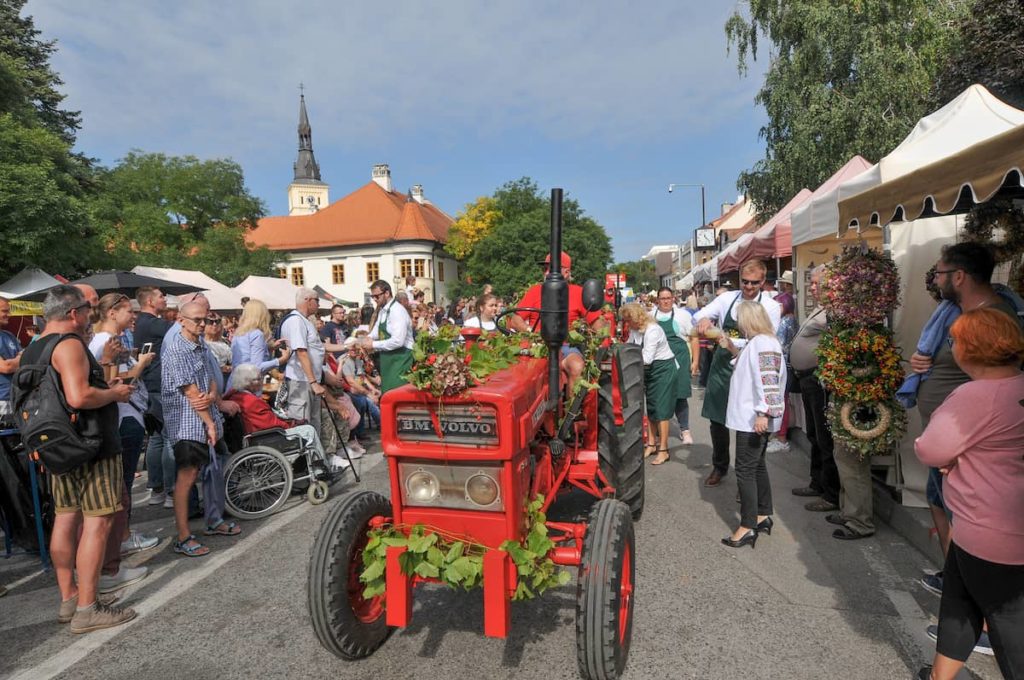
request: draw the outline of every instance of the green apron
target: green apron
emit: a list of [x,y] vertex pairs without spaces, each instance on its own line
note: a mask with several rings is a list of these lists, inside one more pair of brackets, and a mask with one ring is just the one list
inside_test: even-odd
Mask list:
[[[718,346],[714,352],[709,371],[701,415],[711,421],[724,425],[726,421],[730,382],[733,371],[732,360],[732,355],[728,350]],[[738,337],[738,328],[731,314],[734,305],[742,298],[742,294],[735,298],[725,314],[721,326],[723,333]],[[761,299],[759,293],[757,301]]]
[[670,420],[675,415],[676,391],[676,363],[674,359],[654,360],[650,365],[645,366],[645,380],[647,411],[648,417],[654,421],[661,421]]
[[677,335],[673,317],[659,321],[655,315],[655,319],[665,332],[671,349],[678,365],[675,384],[676,388],[675,395],[676,400],[690,398],[692,393],[691,388],[691,357],[688,342]]
[[[384,393],[408,383],[404,376],[412,368],[413,358],[411,349],[402,347],[396,349],[379,352],[379,359],[381,379],[381,392]],[[378,325],[378,340],[386,340],[391,337],[386,325],[390,315],[391,308],[389,304]],[[392,301],[392,305],[397,303]]]

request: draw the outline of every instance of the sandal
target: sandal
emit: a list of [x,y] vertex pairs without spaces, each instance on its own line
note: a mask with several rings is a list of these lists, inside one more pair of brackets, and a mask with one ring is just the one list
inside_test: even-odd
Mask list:
[[190,535],[183,541],[174,541],[173,546],[174,552],[190,557],[200,557],[209,553],[210,549],[204,545],[198,542],[194,535]]
[[857,540],[867,538],[874,535],[873,533],[865,534],[858,533],[847,526],[842,526],[834,531],[832,535],[834,538],[842,540]]
[[655,459],[651,464],[654,465],[661,465],[670,460],[670,454],[668,449],[657,449],[658,456]]
[[217,535],[222,536],[235,536],[241,533],[241,528],[235,523],[222,520],[220,522],[212,527],[208,526],[204,530],[204,535],[209,536],[213,536]]
[[643,457],[644,459],[648,458],[653,455],[658,451],[657,447],[655,445],[645,444],[644,449]]

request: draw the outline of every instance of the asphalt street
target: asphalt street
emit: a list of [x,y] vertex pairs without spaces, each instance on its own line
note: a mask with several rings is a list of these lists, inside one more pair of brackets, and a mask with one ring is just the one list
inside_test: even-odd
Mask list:
[[[443,677],[474,678],[576,678],[573,583],[535,600],[513,605],[512,635],[505,641],[482,636],[482,592],[457,593],[436,585],[416,590],[412,627],[396,632],[374,656],[359,662],[339,661],[317,643],[306,609],[307,567],[315,531],[329,510],[344,494],[362,488],[388,493],[386,471],[377,445],[359,464],[365,476],[359,485],[349,477],[335,485],[326,504],[313,506],[297,495],[283,511],[267,519],[243,523],[242,537],[208,539],[213,553],[197,560],[176,556],[170,549],[173,521],[169,510],[147,507],[143,478],[136,482],[136,526],[164,538],[158,548],[133,557],[129,563],[149,565],[150,577],[125,591],[124,603],[137,609],[140,617],[126,626],[76,637],[55,621],[59,597],[52,574],[38,574],[38,560],[23,555],[0,561],[0,582],[15,586],[0,601],[0,678],[89,680],[168,678],[345,678],[386,679]],[[694,417],[695,446],[683,448],[676,439],[670,463],[647,469],[646,512],[637,526],[637,593],[632,645],[626,679],[694,678],[905,679],[931,658],[935,648],[923,630],[935,620],[940,600],[916,583],[923,573],[936,567],[883,524],[871,539],[848,542],[834,540],[822,514],[807,512],[789,490],[807,483],[807,456],[800,450],[771,455],[769,467],[775,498],[775,530],[758,540],[756,549],[731,549],[720,544],[739,518],[733,474],[717,489],[702,487],[711,455],[706,422]],[[999,678],[993,659],[973,655],[965,677]]]

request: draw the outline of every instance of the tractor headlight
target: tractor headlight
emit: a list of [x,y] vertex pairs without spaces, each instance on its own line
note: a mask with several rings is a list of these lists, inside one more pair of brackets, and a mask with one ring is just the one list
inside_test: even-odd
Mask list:
[[489,506],[497,500],[499,493],[498,485],[494,478],[487,474],[480,472],[468,478],[465,487],[466,497],[474,503],[480,506]]
[[429,504],[436,500],[440,494],[440,484],[438,479],[435,475],[428,471],[418,469],[407,477],[405,484],[407,495],[407,499],[411,502],[418,504]]
[[475,510],[500,511],[504,510],[500,484],[502,465],[458,464],[440,464],[424,461],[403,461],[398,464],[404,505],[409,506],[468,509]]

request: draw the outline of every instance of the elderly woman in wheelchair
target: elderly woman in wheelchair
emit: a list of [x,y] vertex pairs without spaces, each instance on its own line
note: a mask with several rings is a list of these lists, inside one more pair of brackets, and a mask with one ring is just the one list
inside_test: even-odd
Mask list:
[[293,482],[309,481],[307,495],[311,503],[323,502],[327,496],[328,482],[333,480],[351,466],[350,460],[335,453],[327,456],[318,433],[312,425],[280,418],[262,398],[262,378],[258,367],[250,363],[235,367],[231,379],[233,388],[224,397],[239,405],[245,433],[243,448],[232,456],[225,469],[226,505],[237,518],[252,519],[269,515],[282,507],[291,492]]

